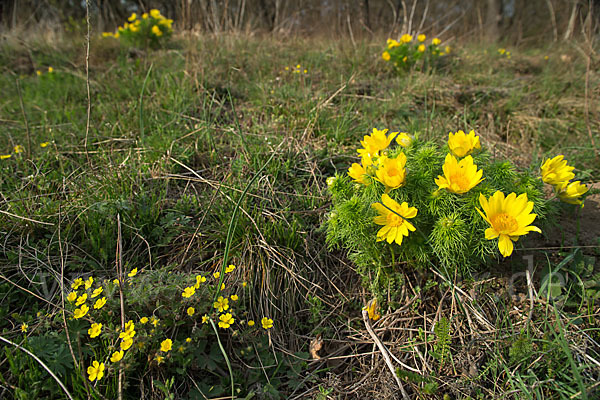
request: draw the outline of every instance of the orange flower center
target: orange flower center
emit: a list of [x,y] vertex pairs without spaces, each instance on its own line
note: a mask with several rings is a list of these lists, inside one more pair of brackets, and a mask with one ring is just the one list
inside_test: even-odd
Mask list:
[[503,234],[510,234],[518,230],[518,223],[516,219],[512,216],[505,213],[501,213],[496,215],[491,218],[491,222],[493,227],[498,233]]
[[404,221],[404,219],[398,215],[392,212],[389,212],[386,219],[388,225],[393,227],[397,227],[402,225]]
[[450,177],[450,181],[452,185],[452,186],[456,186],[462,190],[466,190],[469,189],[470,183],[469,179],[462,173],[458,172],[453,174]]

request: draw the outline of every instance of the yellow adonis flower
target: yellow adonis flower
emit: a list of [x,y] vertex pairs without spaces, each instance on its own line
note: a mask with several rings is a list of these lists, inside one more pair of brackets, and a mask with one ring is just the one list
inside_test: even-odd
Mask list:
[[78,306],[79,306],[84,303],[87,299],[87,293],[83,293],[79,298],[77,298],[75,305]]
[[193,316],[195,313],[195,308],[193,307],[188,307],[188,309],[186,311],[189,316]]
[[369,158],[379,154],[380,151],[386,149],[390,144],[397,134],[397,132],[394,132],[386,136],[388,129],[379,130],[373,127],[373,132],[369,135],[364,136],[364,140],[360,142],[363,147],[362,149],[358,149],[357,151],[361,158],[367,157]]
[[77,299],[77,293],[76,291],[71,291],[67,297],[67,301],[69,301],[71,303]]
[[50,74],[54,72],[54,71],[53,67],[49,66],[51,67],[48,67],[48,73],[50,73]]
[[384,51],[382,54],[382,59],[386,61],[389,61],[391,58],[391,56],[389,52],[388,51]]
[[92,294],[91,297],[94,298],[100,295],[103,291],[103,287],[99,287],[95,289]]
[[43,148],[47,147],[50,143],[51,142],[42,142],[41,144],[40,142],[40,147]]
[[403,147],[408,147],[412,143],[413,139],[408,133],[404,132],[400,132],[396,137],[396,140],[397,144]]
[[348,174],[355,182],[366,185],[369,185],[371,181],[368,179],[368,175],[366,170],[362,165],[354,162],[348,170]]
[[105,367],[104,363],[100,363],[97,361],[93,361],[92,366],[87,367],[87,372],[89,376],[88,379],[93,382],[95,380],[99,381],[104,375],[104,371]]
[[222,312],[228,309],[229,307],[229,302],[227,298],[223,298],[223,296],[219,296],[215,302],[213,303],[213,307],[219,311],[220,312]]
[[137,15],[136,13],[132,13],[130,17],[129,16],[128,21],[132,22],[136,20],[137,19]]
[[165,352],[169,352],[172,348],[172,340],[170,339],[165,339],[165,340],[161,342],[161,344],[160,351]]
[[432,41],[432,43],[434,46],[438,46],[441,42],[442,41],[438,38],[434,38]]
[[88,312],[89,311],[89,307],[85,304],[81,306],[81,307],[74,310],[74,318],[77,319],[84,317]]
[[182,293],[182,297],[187,298],[189,298],[195,294],[195,287],[193,286],[189,287],[186,287]]
[[239,299],[238,295],[234,294],[230,296],[231,300],[236,301]]
[[583,203],[579,196],[581,196],[586,193],[590,189],[585,185],[580,182],[581,181],[570,182],[571,183],[565,182],[560,185],[556,185],[555,187],[558,196],[560,200],[570,204],[578,205]]
[[193,286],[197,289],[199,289],[200,284],[206,282],[207,278],[201,275],[197,275],[196,278],[196,284]]
[[413,218],[417,215],[417,209],[414,207],[409,207],[406,202],[399,204],[386,194],[382,194],[382,203],[375,203],[371,206],[380,213],[374,220],[375,224],[384,226],[377,232],[377,241],[381,241],[385,240],[389,243],[395,242],[400,246],[404,236],[408,236],[409,231],[416,231],[415,227],[406,219]]
[[88,328],[88,333],[91,338],[94,338],[100,335],[102,328],[102,324],[100,323],[93,323],[89,329]]
[[250,326],[251,327],[255,325],[255,322],[253,320],[249,320],[247,323],[249,327]]
[[148,318],[146,317],[142,317],[140,320],[140,322],[142,325],[147,323],[148,322]]
[[230,273],[234,271],[236,267],[234,265],[230,264],[230,265],[226,267],[225,271],[226,275],[228,273]]
[[220,277],[220,273],[221,272],[217,271],[213,273],[213,276],[216,280],[217,279]]
[[479,213],[491,227],[486,229],[485,234],[485,239],[492,240],[499,237],[498,247],[501,253],[504,257],[511,256],[513,249],[513,241],[517,241],[519,237],[533,231],[541,233],[541,230],[537,227],[530,225],[535,219],[537,215],[532,213],[534,203],[528,200],[526,192],[517,197],[516,193],[512,193],[505,197],[504,193],[497,191],[488,199],[480,193],[479,202],[483,210],[476,209]]
[[133,277],[137,275],[138,270],[139,269],[135,268],[133,269],[128,273],[128,277]]
[[427,47],[423,44],[420,44],[418,47],[418,51],[421,52],[425,52],[426,48]]
[[8,155],[0,155],[0,160],[8,159],[12,157],[12,155],[10,154],[6,154]]
[[110,360],[113,363],[119,362],[123,357],[124,353],[123,349],[119,351],[116,351],[111,355]]
[[393,39],[387,39],[387,45],[388,49],[392,49],[392,48],[400,46],[400,43],[397,41]]
[[22,323],[22,325],[20,327],[21,332],[26,333],[28,329],[28,324],[24,323]]
[[265,317],[264,316],[261,320],[261,324],[264,329],[267,330],[273,327],[273,320],[269,318]]
[[372,298],[363,309],[367,311],[370,320],[376,321],[381,318],[381,316],[378,311],[378,307],[377,300],[376,298]]
[[450,154],[445,157],[445,162],[442,169],[443,169],[444,176],[439,176],[434,180],[440,189],[446,189],[451,192],[459,194],[466,193],[482,181],[483,170],[477,170],[477,166],[475,165],[471,156],[464,157],[459,163],[455,157]]
[[150,16],[152,16],[154,18],[158,19],[162,17],[160,11],[157,9],[153,9],[151,10],[150,11]]
[[156,318],[153,315],[150,320],[150,323],[155,327],[157,327],[159,325],[160,319]]
[[472,130],[467,134],[460,130],[455,133],[450,132],[449,135],[448,144],[449,148],[453,155],[461,158],[472,153],[475,149],[479,149],[481,148],[479,136],[476,136],[474,131]]
[[445,52],[446,54],[450,54],[451,50],[451,47],[450,46],[446,46],[445,48]]
[[151,30],[152,33],[158,37],[162,36],[163,33],[157,25],[154,25]]
[[542,180],[546,183],[552,185],[562,185],[575,177],[574,172],[573,174],[574,167],[568,165],[563,155],[559,155],[551,159],[545,160],[541,167]]
[[380,157],[379,167],[376,172],[376,180],[384,184],[387,191],[401,187],[405,184],[406,175],[406,171],[405,167],[407,159],[405,153],[401,153],[395,158]]
[[191,343],[192,339],[189,337],[185,339],[186,344],[187,343]]
[[403,43],[409,43],[411,42],[413,38],[412,35],[408,34],[405,34],[401,36],[400,41]]
[[210,319],[208,315],[207,316],[206,314],[202,316],[202,323],[204,324],[208,323]]
[[219,316],[219,320],[218,325],[221,328],[226,329],[230,327],[234,322],[235,321],[231,314],[230,313],[226,313]]
[[424,42],[426,40],[426,36],[425,34],[421,34],[417,36],[417,40],[420,42]]

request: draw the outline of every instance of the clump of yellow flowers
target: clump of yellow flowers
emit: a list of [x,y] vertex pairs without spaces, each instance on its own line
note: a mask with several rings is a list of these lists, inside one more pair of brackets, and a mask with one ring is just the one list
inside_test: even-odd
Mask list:
[[166,42],[173,32],[172,24],[173,20],[165,17],[156,9],[152,9],[147,13],[143,13],[139,15],[133,12],[123,26],[117,28],[117,32],[103,32],[102,37],[110,37],[122,40],[127,44],[142,48],[158,48],[162,43]]
[[[575,179],[574,168],[569,166],[562,155],[543,161],[540,177],[528,172],[519,172],[511,162],[506,160],[493,160],[474,130],[449,132],[445,145],[419,140],[419,135],[374,128],[372,132],[360,141],[361,147],[357,149],[358,162],[353,162],[346,172],[326,179],[334,202],[327,223],[327,240],[330,245],[344,247],[350,251],[350,256],[364,272],[375,267],[378,273],[371,275],[383,279],[381,269],[393,266],[399,261],[413,263],[424,267],[433,263],[449,271],[457,270],[464,272],[477,268],[496,256],[509,257],[515,250],[515,244],[520,238],[533,232],[541,233],[540,224],[554,208],[548,205],[555,197],[567,203],[582,204],[587,187]],[[552,185],[555,191],[554,198],[547,198],[544,191],[544,183]],[[412,37],[401,37],[400,42],[411,43]]]
[[392,64],[396,70],[401,71],[407,70],[419,63],[423,63],[424,68],[429,68],[439,57],[450,53],[450,47],[446,46],[444,50],[440,49],[441,39],[435,38],[428,44],[426,34],[420,34],[416,36],[416,41],[411,34],[404,34],[397,40],[388,38],[386,47],[381,56],[383,60]]

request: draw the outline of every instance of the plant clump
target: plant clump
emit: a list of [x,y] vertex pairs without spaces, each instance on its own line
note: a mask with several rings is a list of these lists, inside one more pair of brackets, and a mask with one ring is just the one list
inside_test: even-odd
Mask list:
[[382,54],[383,60],[392,64],[397,71],[406,71],[418,65],[425,69],[432,67],[439,58],[441,56],[449,54],[451,50],[447,45],[444,50],[440,49],[441,41],[439,38],[434,38],[429,44],[425,43],[427,39],[425,34],[419,34],[414,41],[413,36],[409,34],[403,34],[399,40],[392,39],[388,39],[386,48]]
[[[557,198],[571,204],[581,204],[588,188],[579,181],[570,182],[574,175],[562,156],[543,162],[540,176],[531,172],[519,172],[509,160],[493,160],[474,131],[450,133],[447,145],[440,146],[433,142],[419,140],[418,135],[374,129],[372,134],[365,136],[357,152],[361,163],[353,163],[346,174],[339,174],[327,180],[333,204],[327,223],[327,239],[330,246],[349,249],[351,259],[362,269],[364,277],[370,271],[376,272],[377,281],[402,262],[417,267],[440,266],[450,277],[457,272],[463,274],[479,268],[498,256],[509,257],[521,237],[533,232],[541,233],[539,226],[555,208],[551,200]],[[554,186],[555,196],[546,199],[543,188],[544,181]]]
[[140,16],[133,12],[123,26],[117,28],[116,33],[108,32],[103,32],[102,37],[110,37],[121,40],[125,45],[141,48],[158,48],[169,39],[173,32],[172,26],[173,20],[165,18],[158,9],[153,9],[148,13],[144,13]]

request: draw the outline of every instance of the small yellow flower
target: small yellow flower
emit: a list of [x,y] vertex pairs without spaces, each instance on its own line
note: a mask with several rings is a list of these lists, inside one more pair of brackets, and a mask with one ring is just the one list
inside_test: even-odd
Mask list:
[[75,306],[79,306],[84,303],[87,299],[87,293],[83,293],[76,301]]
[[363,309],[367,310],[369,318],[370,319],[374,321],[376,321],[381,318],[381,316],[378,311],[378,307],[377,300],[376,298],[371,299],[368,303]]
[[143,19],[147,19],[148,17],[148,13],[143,13],[142,16]]
[[562,184],[555,186],[559,199],[567,203],[577,205],[582,204],[581,196],[586,193],[589,189],[586,185],[582,184],[579,180],[574,182],[565,182]]
[[418,47],[418,51],[421,52],[425,52],[426,48],[427,47],[423,44],[420,44]]
[[369,135],[364,136],[364,140],[360,142],[363,147],[362,149],[358,149],[357,152],[362,158],[367,157],[371,158],[379,154],[380,151],[385,150],[396,136],[398,132],[394,132],[386,136],[388,129],[379,130],[373,127],[373,132]]
[[438,38],[434,38],[432,41],[432,44],[436,46],[438,46],[441,42],[442,41]]
[[387,39],[387,45],[388,49],[392,49],[392,48],[400,46],[400,43],[397,41],[393,39]]
[[482,176],[483,172],[482,170],[477,171],[477,166],[474,164],[473,159],[470,155],[464,158],[459,162],[455,157],[450,154],[447,154],[443,168],[444,176],[439,176],[434,180],[440,189],[444,188],[451,192],[459,194],[466,193],[478,184],[483,180]]
[[225,289],[226,285],[225,287],[225,283],[222,283],[220,289],[221,291]]
[[269,318],[265,317],[263,317],[261,321],[262,328],[267,330],[273,327],[273,320]]
[[150,320],[151,324],[155,327],[157,327],[159,324],[160,319],[156,318],[153,315]]
[[426,36],[425,34],[421,34],[417,36],[417,40],[420,42],[424,42],[426,40]]
[[92,294],[91,297],[94,298],[100,295],[103,291],[103,287],[99,287],[95,289]]
[[202,323],[205,324],[209,322],[209,316],[206,314],[202,316]]
[[94,323],[90,326],[92,327],[88,329],[88,333],[91,338],[94,338],[100,335],[102,328],[102,324],[100,323]]
[[354,162],[348,170],[348,174],[355,182],[367,185],[370,183],[366,169],[360,164]]
[[21,327],[20,325],[21,332],[26,333],[28,329],[28,324],[24,323],[22,323]]
[[391,56],[389,52],[388,51],[384,51],[382,54],[382,59],[386,61],[389,61],[391,58]]
[[0,160],[2,160],[7,159],[12,157],[12,155],[10,154],[6,154],[8,155],[0,155]]
[[188,307],[187,311],[186,311],[189,316],[193,316],[195,313],[195,308],[193,307]]
[[77,293],[76,291],[71,291],[67,297],[67,301],[69,301],[71,303],[77,299]]
[[163,33],[157,25],[154,25],[151,30],[152,33],[158,37],[162,36]]
[[119,279],[115,279],[112,281],[114,283],[112,284],[119,285],[120,282]]
[[196,284],[193,286],[197,289],[199,289],[200,284],[206,282],[207,278],[201,275],[197,275],[196,278]]
[[230,296],[231,300],[236,301],[239,299],[238,295],[235,294]]
[[182,297],[187,298],[189,298],[195,294],[195,287],[193,286],[189,287],[186,287],[182,293]]
[[129,274],[128,272],[128,277],[133,277],[137,275],[138,270],[139,269],[135,268],[131,270]]
[[189,343],[193,340],[189,337],[185,339],[186,343]]
[[568,165],[563,155],[559,155],[551,159],[545,160],[541,167],[542,180],[546,183],[552,185],[562,185],[575,177],[574,172],[573,174],[574,167]]
[[93,307],[95,309],[100,309],[105,305],[107,301],[106,297],[103,297],[97,300],[96,301]]
[[213,307],[219,311],[220,312],[222,312],[228,309],[229,307],[229,302],[227,298],[223,298],[223,296],[219,296],[215,302],[213,303]]
[[234,265],[230,264],[227,268],[226,266],[225,273],[227,273],[225,274],[230,273],[234,271],[236,267]]
[[451,50],[451,47],[450,46],[446,46],[445,48],[445,52],[446,54],[450,54]]
[[95,380],[99,381],[104,375],[104,371],[105,367],[104,363],[100,363],[97,361],[93,361],[92,366],[87,367],[87,372],[89,376],[89,380],[93,382]]
[[43,148],[47,147],[50,143],[51,142],[42,142],[41,144],[40,142],[40,147]]
[[117,31],[114,35],[114,38],[119,38],[120,37],[120,33],[118,32]]
[[411,42],[413,38],[412,35],[408,34],[405,34],[401,36],[400,41],[403,43],[409,43]]
[[42,75],[42,71],[38,70],[36,70],[36,74],[37,76],[41,76]]
[[146,324],[148,322],[148,318],[147,317],[143,317],[140,319],[140,323],[142,324]]
[[226,329],[230,327],[234,322],[234,319],[230,313],[226,313],[219,316],[219,320],[218,325],[221,328]]
[[137,19],[137,15],[136,13],[132,13],[130,17],[129,16],[128,21],[132,22],[136,20]]
[[164,360],[164,357],[162,356],[157,356],[156,358],[157,364],[161,364]]
[[242,287],[245,287],[243,288],[247,287],[247,282],[245,281],[243,282],[242,283]]
[[382,203],[373,203],[372,207],[380,213],[374,220],[375,224],[384,226],[377,232],[377,241],[381,241],[385,240],[390,244],[395,241],[400,246],[404,236],[408,236],[409,231],[416,231],[415,227],[406,219],[413,218],[417,215],[418,210],[414,207],[409,207],[406,202],[398,203],[386,194],[382,194]]
[[84,317],[88,312],[89,311],[89,307],[85,304],[81,306],[81,307],[74,310],[74,318],[77,319]]
[[488,199],[480,193],[479,202],[484,212],[477,210],[482,217],[492,226],[485,231],[485,239],[492,240],[499,237],[498,247],[501,253],[504,257],[511,256],[513,249],[513,241],[517,241],[519,237],[533,231],[541,233],[541,230],[537,227],[530,225],[535,219],[537,215],[532,213],[534,203],[528,200],[526,192],[517,197],[516,193],[512,193],[505,197],[504,193],[498,191]]
[[49,66],[51,67],[48,67],[48,73],[50,73],[50,74],[54,72],[54,71],[53,67]]
[[479,136],[476,136],[473,130],[470,131],[468,135],[464,133],[464,131],[460,130],[455,133],[450,132],[449,134],[448,145],[451,152],[457,157],[461,158],[472,153],[475,149],[479,149],[481,148]]
[[86,290],[90,288],[92,286],[94,279],[91,275],[84,283],[85,284],[85,288]]
[[163,352],[169,352],[172,348],[172,340],[170,339],[165,339],[165,340],[161,342],[161,345],[160,350]]
[[250,326],[251,327],[255,325],[255,322],[253,320],[249,320],[247,323],[249,327]]
[[405,167],[407,159],[405,153],[400,153],[397,157],[393,159],[385,157],[381,157],[379,167],[376,172],[376,180],[384,184],[387,191],[401,187],[405,184],[406,175],[406,171]]
[[123,349],[119,351],[115,351],[110,358],[110,361],[113,363],[119,362],[123,357],[124,353]]
[[126,337],[121,341],[120,346],[121,350],[124,351],[128,350],[132,345],[133,343],[133,339],[130,337]]
[[217,279],[220,277],[220,273],[221,272],[217,271],[213,273],[213,276],[216,280]]
[[152,9],[151,11],[150,9],[150,16],[152,16],[153,18],[160,19],[158,18],[162,17],[160,11],[156,9]]
[[408,133],[404,132],[400,132],[396,137],[396,140],[397,144],[403,147],[408,147],[412,143],[413,139]]
[[15,146],[14,147],[14,153],[18,154],[24,152],[24,147],[21,145],[17,145]]

